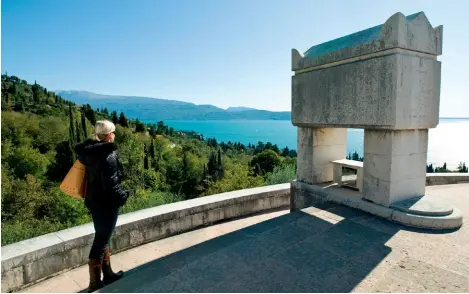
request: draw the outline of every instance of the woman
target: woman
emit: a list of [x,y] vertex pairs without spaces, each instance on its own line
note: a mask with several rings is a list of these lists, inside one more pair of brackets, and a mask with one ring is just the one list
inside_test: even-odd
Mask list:
[[[109,121],[105,120],[103,121],[98,121],[95,126],[95,133],[91,139],[86,140],[75,147],[78,158],[86,167],[86,182],[85,205],[89,210],[93,220],[95,231],[95,235],[89,256],[89,267],[90,281],[88,292],[92,292],[123,277],[123,272],[114,273],[111,268],[109,242],[117,221],[119,209],[126,202],[128,195],[122,184],[123,170],[116,153],[116,145],[114,144],[115,134],[115,125]],[[101,270],[103,274],[103,278],[101,281]]]

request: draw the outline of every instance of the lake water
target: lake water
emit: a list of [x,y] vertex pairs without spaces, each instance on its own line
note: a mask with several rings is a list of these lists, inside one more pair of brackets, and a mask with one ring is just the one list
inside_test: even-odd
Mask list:
[[[291,149],[297,149],[297,131],[290,121],[269,121],[170,121],[164,122],[178,130],[192,130],[211,138],[215,137],[220,142],[241,142],[245,144],[257,144],[258,141],[276,143],[281,149],[287,146]],[[438,127],[434,129],[430,129],[429,136],[428,162],[440,167],[446,161],[448,168],[456,168],[461,161],[469,162],[469,119],[449,119],[441,118]],[[347,135],[347,154],[356,151],[362,156],[363,154],[363,130],[359,129],[349,129]]]

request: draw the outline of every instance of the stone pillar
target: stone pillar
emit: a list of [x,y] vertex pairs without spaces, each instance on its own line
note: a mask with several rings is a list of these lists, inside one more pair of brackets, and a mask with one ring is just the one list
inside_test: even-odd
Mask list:
[[345,159],[346,155],[346,128],[308,128],[298,127],[298,151],[297,164],[298,168],[297,175],[297,180],[310,184],[317,184],[333,181],[333,167],[331,161],[341,159]]
[[[346,128],[318,128],[298,127],[298,144],[297,167],[297,180],[304,183],[311,184],[319,184],[333,181],[333,167],[331,161],[346,158]],[[304,208],[309,202],[303,198],[306,194],[292,188],[291,197],[291,210],[296,210]]]
[[300,181],[305,183],[312,184],[313,174],[313,128],[308,128],[298,127],[297,130],[297,178]]
[[428,129],[414,130],[371,130],[365,129],[364,136],[364,156],[363,179],[363,198],[375,203],[388,207],[396,202],[425,195],[426,168],[428,141]]

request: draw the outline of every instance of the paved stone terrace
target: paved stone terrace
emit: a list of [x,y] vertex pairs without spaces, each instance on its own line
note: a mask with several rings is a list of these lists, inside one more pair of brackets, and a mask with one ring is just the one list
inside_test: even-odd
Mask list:
[[[309,208],[297,213],[290,213],[286,210],[272,212],[232,221],[197,230],[144,245],[115,255],[112,260],[114,268],[128,270],[125,278],[101,290],[101,292],[469,292],[469,228],[466,224],[459,230],[443,234],[406,228],[342,206],[329,205],[321,208]],[[23,290],[23,292],[74,292],[85,291],[88,283],[88,270],[86,265],[50,279]],[[462,211],[467,219],[469,215],[469,184],[427,187],[427,195],[449,202]]]

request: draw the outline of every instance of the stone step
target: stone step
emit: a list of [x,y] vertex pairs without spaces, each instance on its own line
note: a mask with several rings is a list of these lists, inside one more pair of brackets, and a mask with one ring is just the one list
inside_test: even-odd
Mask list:
[[392,205],[391,207],[400,211],[416,215],[437,217],[440,216],[450,216],[453,212],[453,208],[451,205],[423,196],[398,202]]

